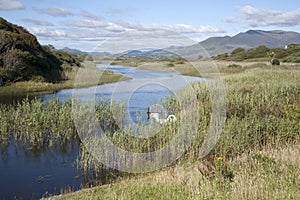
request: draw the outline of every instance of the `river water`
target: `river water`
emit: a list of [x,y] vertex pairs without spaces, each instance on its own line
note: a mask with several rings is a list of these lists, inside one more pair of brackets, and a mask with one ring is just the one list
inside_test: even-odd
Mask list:
[[[79,190],[84,183],[84,178],[77,166],[77,161],[80,155],[80,151],[78,143],[69,144],[63,149],[58,148],[54,150],[46,149],[42,152],[36,153],[31,152],[23,148],[12,140],[8,145],[4,147],[0,145],[0,199],[38,199],[43,196],[51,194],[58,194],[64,189]],[[108,66],[107,62],[96,66],[101,69],[107,69],[131,78],[130,80],[114,83],[79,89],[69,89],[58,91],[57,93],[36,97],[45,102],[52,98],[56,98],[63,101],[71,96],[75,96],[86,102],[104,98],[109,100],[113,99],[118,102],[125,102],[131,122],[134,123],[137,121],[137,113],[146,113],[146,108],[156,104],[161,99],[171,94],[176,95],[176,91],[188,85],[189,83],[201,80],[201,78],[183,76],[175,72],[162,72],[137,69],[138,68],[119,66]],[[146,120],[146,115],[142,115],[144,120]]]

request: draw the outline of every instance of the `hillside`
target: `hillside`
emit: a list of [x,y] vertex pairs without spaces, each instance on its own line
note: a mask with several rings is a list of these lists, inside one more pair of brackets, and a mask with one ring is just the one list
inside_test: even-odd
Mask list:
[[293,43],[300,43],[300,33],[295,32],[275,30],[276,31],[250,30],[249,31],[240,33],[232,37],[228,36],[222,37],[212,37],[199,43],[211,56],[214,56],[223,53],[230,52],[239,47],[246,49],[254,48],[263,45],[269,48],[283,48],[287,45]]
[[80,62],[78,58],[65,52],[55,50],[52,46],[41,46],[36,37],[22,27],[11,23],[0,17],[0,78],[5,85],[16,82],[31,80],[38,81],[55,82],[60,81],[65,79],[63,67],[63,64],[74,65],[80,66]]
[[285,62],[300,63],[300,51],[299,44],[290,44],[285,48],[269,48],[265,46],[259,46],[255,48],[247,49],[240,48],[240,47],[235,49],[230,53],[226,53],[220,54],[217,56],[211,57],[216,60],[238,61],[270,61],[276,59],[280,60],[281,62]]

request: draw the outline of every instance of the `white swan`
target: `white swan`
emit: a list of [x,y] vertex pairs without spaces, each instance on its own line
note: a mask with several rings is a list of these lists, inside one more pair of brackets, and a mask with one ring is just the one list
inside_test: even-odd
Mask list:
[[157,112],[150,112],[149,117],[150,120],[152,118],[156,120],[156,122],[160,123],[161,124],[168,122],[172,122],[171,123],[176,121],[177,120],[176,116],[172,114],[171,115],[167,115],[169,116],[165,119],[160,119],[159,117],[159,113]]

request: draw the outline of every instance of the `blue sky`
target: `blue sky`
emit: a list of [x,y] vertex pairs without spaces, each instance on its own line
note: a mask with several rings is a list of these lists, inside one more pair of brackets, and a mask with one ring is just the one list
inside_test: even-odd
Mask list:
[[[209,37],[216,36],[233,35],[250,29],[300,31],[300,5],[299,1],[293,0],[287,0],[283,1],[279,0],[270,1],[252,0],[212,0],[208,1],[190,0],[183,1],[173,0],[165,0],[161,1],[155,0],[111,0],[107,1],[99,0],[78,0],[74,1],[66,0],[0,0],[0,16],[12,22],[22,26],[37,36],[38,40],[43,44],[52,44],[57,48],[69,47],[89,51],[98,45],[110,39],[127,33],[133,30],[147,36],[151,32],[158,29],[169,30],[184,36],[195,42],[203,40]],[[160,34],[166,38],[170,38],[168,34]]]

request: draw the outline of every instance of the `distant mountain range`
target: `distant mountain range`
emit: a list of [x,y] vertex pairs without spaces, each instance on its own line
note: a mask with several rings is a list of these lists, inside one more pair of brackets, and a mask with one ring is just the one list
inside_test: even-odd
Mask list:
[[[114,57],[131,58],[143,58],[147,59],[156,58],[162,58],[185,57],[194,58],[216,56],[216,55],[228,52],[229,53],[233,50],[239,47],[246,49],[254,48],[263,45],[269,48],[283,48],[287,45],[293,43],[300,43],[300,33],[289,31],[276,30],[272,31],[254,30],[250,30],[246,32],[237,33],[239,34],[232,36],[216,37],[212,37],[191,46],[179,47],[173,46],[163,49],[151,49],[135,50],[135,49],[118,54],[111,54],[108,52],[93,52],[92,55],[106,56],[114,58]],[[62,49],[70,53],[77,54],[85,54],[88,52],[83,52],[79,50],[67,48]]]
[[79,55],[85,54],[87,53],[80,50],[66,47],[62,49],[60,50],[62,50],[69,53]]
[[212,37],[205,40],[199,43],[210,55],[217,55],[221,53],[230,52],[234,49],[239,47],[247,49],[254,48],[263,45],[269,48],[283,48],[287,45],[293,43],[300,43],[300,33],[288,31],[275,30],[275,31],[252,30],[248,30],[250,31],[240,33],[232,37],[228,36],[222,37]]

